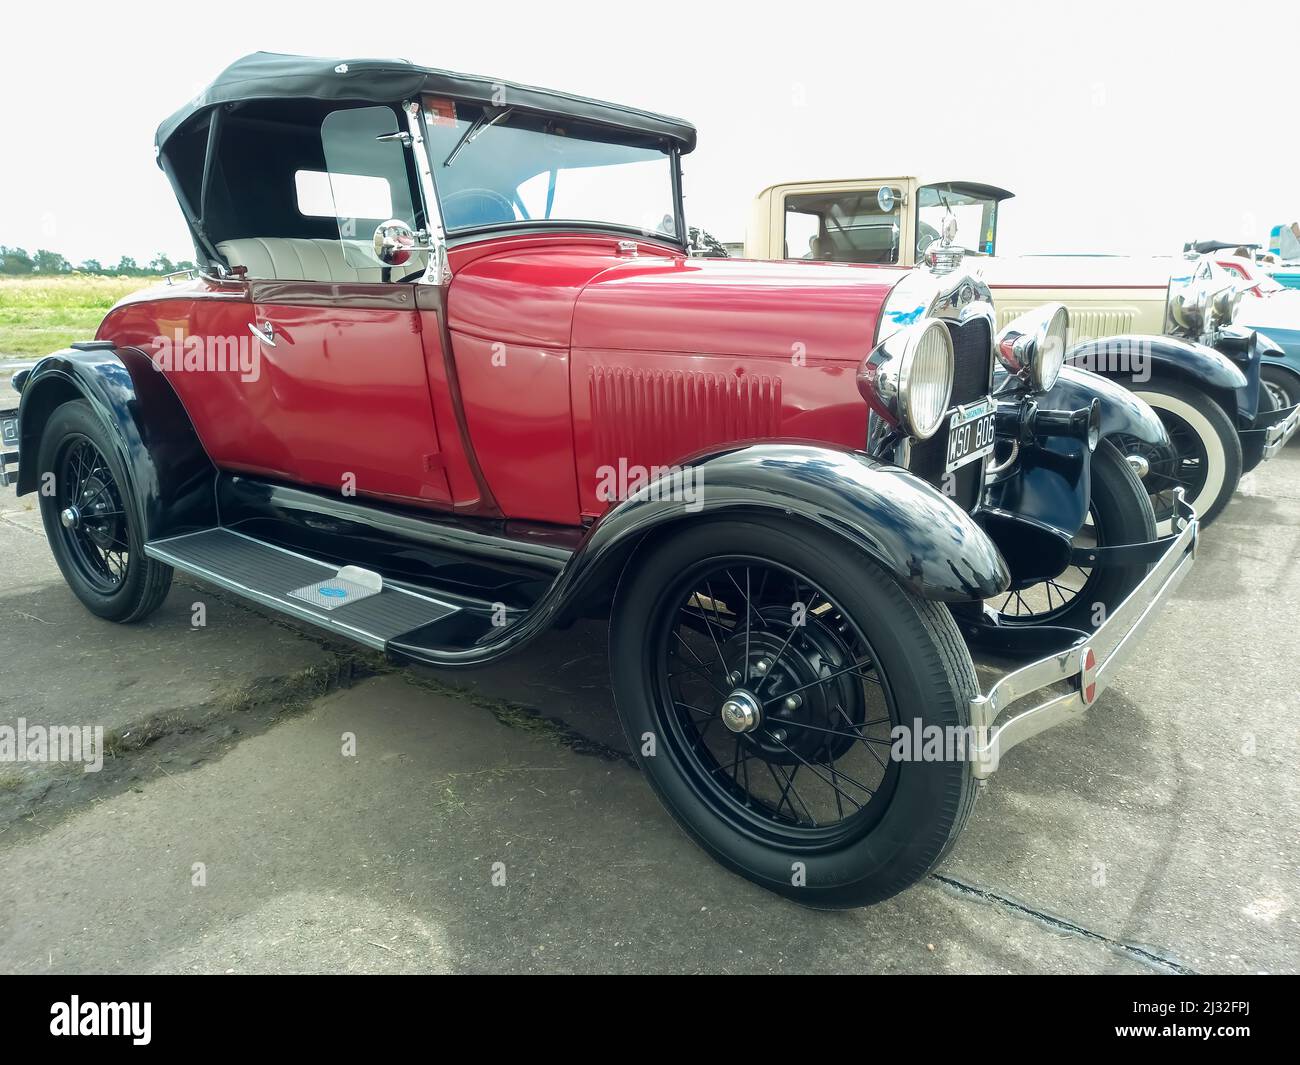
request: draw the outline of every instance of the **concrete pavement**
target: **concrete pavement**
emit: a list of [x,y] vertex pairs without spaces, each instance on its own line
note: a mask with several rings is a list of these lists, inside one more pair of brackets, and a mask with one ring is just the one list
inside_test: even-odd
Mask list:
[[[955,851],[935,878],[876,908],[848,913],[813,913],[772,897],[722,870],[683,837],[624,758],[597,625],[553,634],[503,667],[464,675],[399,669],[179,581],[163,610],[146,626],[112,627],[87,616],[62,583],[27,501],[0,492],[0,723],[75,710],[125,736],[101,775],[0,766],[0,969],[7,971],[439,971],[1280,972],[1300,969],[1300,931],[1295,892],[1300,853],[1294,606],[1300,594],[1300,447],[1250,477],[1224,517],[1205,534],[1198,566],[1140,651],[1084,722],[1048,732],[1007,755]],[[207,604],[207,626],[190,625],[195,601]]]

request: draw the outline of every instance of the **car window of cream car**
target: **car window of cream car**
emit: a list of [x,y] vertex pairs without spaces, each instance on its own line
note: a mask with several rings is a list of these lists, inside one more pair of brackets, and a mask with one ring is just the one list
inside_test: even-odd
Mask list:
[[786,258],[882,265],[896,265],[899,260],[900,238],[900,209],[896,206],[887,212],[881,210],[876,187],[869,190],[788,195],[785,199],[783,244]]

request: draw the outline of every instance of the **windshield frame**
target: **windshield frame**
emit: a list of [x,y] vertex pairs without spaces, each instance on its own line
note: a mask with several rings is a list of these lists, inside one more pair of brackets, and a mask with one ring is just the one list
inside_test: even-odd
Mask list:
[[[684,215],[684,201],[681,168],[681,146],[669,138],[663,138],[663,151],[668,163],[674,224],[674,233],[650,232],[641,227],[597,220],[521,219],[468,226],[448,227],[443,209],[443,192],[436,175],[443,168],[445,153],[440,151],[430,133],[424,97],[429,94],[423,94],[417,101],[418,120],[422,143],[418,148],[427,164],[443,239],[448,247],[474,242],[496,235],[525,234],[543,232],[568,232],[605,233],[663,245],[685,253],[688,246],[688,228]],[[615,126],[583,119],[578,121],[581,125],[625,135],[629,132]],[[546,118],[560,117],[526,109],[511,107],[520,114]],[[474,150],[473,140],[459,147],[458,156]],[[465,100],[470,106],[482,106],[475,101]],[[489,123],[479,132],[491,132]]]

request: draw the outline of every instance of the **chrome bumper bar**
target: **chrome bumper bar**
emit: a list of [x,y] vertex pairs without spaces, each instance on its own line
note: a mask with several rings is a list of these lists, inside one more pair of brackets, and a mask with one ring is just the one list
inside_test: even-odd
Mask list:
[[[1179,534],[1150,572],[1089,639],[1083,640],[1065,651],[1019,668],[1000,679],[987,693],[971,698],[970,713],[974,741],[971,752],[976,779],[985,779],[997,769],[1000,757],[1013,747],[1047,729],[1082,714],[1112,681],[1123,661],[1137,648],[1140,638],[1189,571],[1195,557],[1200,527],[1194,509],[1184,501],[1181,488],[1174,503]],[[1070,689],[1024,709],[1012,705],[1063,681]]]
[[1300,404],[1291,409],[1286,418],[1270,427],[1266,430],[1265,443],[1263,454],[1265,460],[1272,458],[1296,433],[1300,426]]
[[0,487],[6,487],[16,482],[17,477],[19,453],[18,419],[16,410],[0,410]]

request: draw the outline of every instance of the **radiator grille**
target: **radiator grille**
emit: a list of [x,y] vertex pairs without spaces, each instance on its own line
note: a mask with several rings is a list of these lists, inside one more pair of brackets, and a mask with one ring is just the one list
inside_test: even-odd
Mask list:
[[[953,408],[988,396],[991,387],[992,359],[992,340],[986,319],[976,319],[962,325],[948,323],[954,346],[954,381],[951,404]],[[929,441],[913,443],[907,467],[916,475],[942,489],[949,442],[948,422],[946,416],[942,427]],[[977,460],[961,468],[954,476],[954,499],[966,510],[973,510],[979,501],[983,484],[984,460]]]

